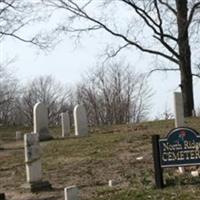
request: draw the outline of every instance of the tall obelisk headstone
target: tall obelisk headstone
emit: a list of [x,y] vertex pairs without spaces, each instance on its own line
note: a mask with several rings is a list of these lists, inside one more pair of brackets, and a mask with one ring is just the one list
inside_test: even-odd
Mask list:
[[68,112],[63,112],[65,113],[61,113],[61,118],[62,132],[62,136],[63,138],[67,136],[69,136],[70,132],[70,123],[69,116]]
[[183,104],[182,93],[180,92],[175,92],[174,95],[174,100],[175,116],[175,125],[176,129],[178,127],[184,126],[184,115]]
[[74,113],[74,118],[75,134],[77,136],[87,136],[88,134],[88,125],[86,111],[83,105],[76,105],[74,109],[73,115]]
[[52,137],[49,132],[48,127],[48,115],[47,108],[43,103],[39,102],[40,103],[36,103],[33,109],[33,119],[34,129],[34,133],[39,133],[39,140],[42,141],[52,139]]
[[47,181],[42,181],[42,172],[41,159],[41,155],[39,141],[39,134],[37,133],[29,133],[24,135],[24,139],[25,155],[26,179],[27,183],[23,186],[24,188],[28,189],[33,192],[43,190],[51,189],[51,186],[49,182]]
[[[175,125],[176,129],[178,127],[183,127],[184,125],[184,111],[183,104],[182,93],[180,92],[175,92],[174,95],[174,103],[175,119]],[[180,173],[184,173],[184,168],[182,167],[180,167],[178,168]]]
[[39,134],[37,133],[29,133],[24,135],[24,139],[25,155],[26,170],[27,180],[28,183],[36,182],[40,182],[42,179],[42,172],[40,156],[40,151],[39,138]]

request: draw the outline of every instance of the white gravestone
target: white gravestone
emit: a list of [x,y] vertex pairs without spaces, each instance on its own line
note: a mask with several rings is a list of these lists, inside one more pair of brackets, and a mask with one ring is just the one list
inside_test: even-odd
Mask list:
[[[182,94],[181,92],[175,92],[174,95],[174,102],[175,118],[175,125],[176,129],[178,127],[183,127],[184,125],[184,113]],[[184,169],[183,167],[178,167],[179,173],[183,174],[185,170]]]
[[175,116],[175,125],[176,129],[178,127],[184,126],[184,115],[183,104],[182,93],[180,92],[175,92],[174,95],[174,100]]
[[41,158],[40,160],[41,154],[39,140],[39,134],[37,133],[29,133],[24,135],[24,139],[25,155],[26,175],[27,184],[24,185],[25,188],[29,189],[33,192],[43,190],[47,190],[51,189],[51,186],[49,182],[47,181],[42,181],[42,173]]
[[75,134],[77,136],[87,136],[88,134],[88,125],[86,111],[84,107],[85,106],[80,105],[76,105],[74,109],[73,115],[74,113],[74,118]]
[[49,132],[48,127],[48,113],[47,108],[44,104],[39,102],[40,103],[35,104],[33,111],[33,115],[34,133],[39,133],[39,139],[40,141],[45,140],[52,139],[52,137]]
[[25,156],[26,169],[27,181],[28,183],[37,182],[42,180],[42,172],[40,156],[40,152],[39,137],[38,133],[30,133],[24,135]]
[[78,188],[75,186],[69,186],[71,187],[66,187],[64,190],[64,192],[65,200],[78,200],[79,199],[78,196]]
[[63,138],[67,136],[69,136],[70,132],[70,123],[69,116],[68,112],[64,112],[66,113],[61,113],[61,118],[62,132],[62,136]]

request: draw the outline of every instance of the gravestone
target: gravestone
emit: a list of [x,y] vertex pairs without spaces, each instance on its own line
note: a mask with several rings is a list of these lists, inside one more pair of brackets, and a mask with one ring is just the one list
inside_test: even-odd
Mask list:
[[77,136],[87,136],[88,134],[88,125],[86,111],[83,105],[76,105],[74,109],[73,115],[74,113],[74,118],[75,134]]
[[34,133],[39,133],[39,140],[42,141],[52,139],[52,137],[49,132],[48,127],[48,115],[47,108],[43,103],[39,102],[40,103],[36,103],[33,110],[33,115]]
[[118,184],[117,181],[113,180],[109,180],[108,182],[108,186],[111,187],[113,187],[117,185]]
[[39,134],[37,133],[29,133],[24,135],[24,139],[25,155],[25,159],[26,175],[26,179],[27,183],[22,186],[27,189],[28,189],[33,192],[37,192],[36,191],[51,189],[51,186],[48,181],[42,181],[42,175],[41,156],[39,141]]
[[[183,104],[182,93],[180,92],[175,92],[174,95],[174,102],[175,118],[175,125],[176,129],[178,127],[183,127],[184,125],[184,115]],[[184,168],[182,167],[177,168],[179,169],[179,173],[183,174],[184,172]]]
[[70,132],[70,125],[69,116],[68,112],[64,112],[66,113],[61,113],[61,118],[62,132],[62,136],[63,138],[67,136],[69,136]]
[[78,196],[78,188],[75,186],[69,186],[71,187],[66,187],[64,190],[64,192],[65,200],[78,200],[79,199]]
[[16,131],[16,140],[22,140],[23,139],[22,134],[22,132],[20,131]]
[[183,104],[182,93],[180,92],[175,92],[174,95],[174,102],[175,118],[175,125],[176,129],[178,127],[184,126],[184,117]]

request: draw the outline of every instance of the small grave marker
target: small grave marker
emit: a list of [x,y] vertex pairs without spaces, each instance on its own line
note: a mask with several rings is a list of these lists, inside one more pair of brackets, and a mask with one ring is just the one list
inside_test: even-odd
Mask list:
[[68,112],[64,112],[66,113],[61,113],[61,118],[62,132],[62,136],[63,138],[67,136],[69,136],[70,132],[70,125],[69,116]]
[[20,131],[16,131],[16,140],[22,140],[23,139],[22,134],[22,132]]
[[78,195],[79,192],[77,187],[75,186],[72,186],[64,188],[64,192],[65,200],[79,200]]

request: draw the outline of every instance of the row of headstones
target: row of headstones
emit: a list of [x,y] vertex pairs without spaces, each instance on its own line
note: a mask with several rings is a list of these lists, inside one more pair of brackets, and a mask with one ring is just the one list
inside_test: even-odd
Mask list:
[[[34,113],[33,111],[34,121],[34,133],[39,133],[39,136],[40,140],[45,140],[51,138],[51,137],[48,130],[48,115],[46,106],[42,103],[37,103],[34,107]],[[77,105],[74,109],[73,114],[74,118],[75,136],[84,136],[88,135],[88,125],[86,113],[85,108],[81,105]],[[184,126],[184,119],[183,106],[182,93],[180,92],[176,92],[174,93],[175,111],[175,127],[179,127]],[[62,136],[63,137],[69,136],[70,132],[70,124],[68,111],[64,113],[61,113]]]
[[[39,133],[39,141],[51,139],[52,137],[49,131],[48,126],[48,116],[47,107],[42,103],[36,103],[33,109],[33,120],[34,128],[33,132],[35,133]],[[86,111],[83,105],[76,105],[74,108],[73,114],[74,118],[75,136],[87,136],[88,134],[88,125]],[[70,123],[69,116],[68,112],[61,113],[62,138],[69,136],[70,134]],[[22,134],[19,130],[16,133],[16,140],[18,140],[22,139]]]
[[[52,189],[51,184],[47,181],[42,181],[42,172],[40,146],[39,141],[51,139],[52,137],[48,129],[48,114],[46,106],[42,103],[37,103],[33,109],[33,119],[34,129],[33,133],[29,133],[24,135],[25,160],[26,174],[26,182],[22,187],[28,189],[32,192],[42,190],[47,190]],[[88,135],[88,126],[86,112],[85,108],[81,105],[77,105],[74,109],[73,116],[74,114],[74,118],[75,136],[84,136]],[[67,112],[61,113],[62,137],[69,136],[70,130],[70,125],[69,116]],[[65,200],[78,200],[78,190],[76,186],[66,187],[64,191],[65,193]],[[17,130],[16,135],[16,139],[19,139],[21,136],[21,132]],[[5,196],[2,193],[2,200]]]
[[[23,186],[33,191],[41,190],[51,188],[51,184],[47,181],[42,181],[42,170],[41,163],[40,148],[39,141],[42,137],[42,139],[47,138],[48,128],[48,122],[47,111],[44,105],[38,102],[34,108],[34,133],[25,134],[24,137],[25,155],[26,171],[27,183]],[[84,107],[77,105],[74,110],[75,130],[75,135],[79,135],[81,133],[87,133],[87,126],[82,127],[80,128],[79,124],[86,125],[87,123],[86,113],[85,112]],[[175,111],[175,126],[177,127],[184,126],[183,108],[182,95],[181,93],[174,93]],[[62,128],[63,136],[68,135],[69,131],[69,117],[67,113],[62,113],[61,117],[62,121]],[[77,200],[77,187],[70,187],[65,189],[65,200]],[[182,168],[178,169],[182,171]]]
[[[76,136],[87,136],[88,134],[88,125],[86,111],[83,105],[78,105],[74,107],[73,115],[74,119],[75,135]],[[69,116],[68,112],[64,112],[66,113],[61,113],[61,119],[62,133],[62,137],[64,137],[69,136],[70,132],[70,123]]]
[[[34,125],[34,133],[39,133],[39,139],[42,140],[47,140],[52,138],[52,137],[48,129],[48,114],[46,106],[42,103],[37,103],[34,107],[33,111],[34,121],[33,119]],[[76,105],[74,108],[73,114],[74,118],[75,136],[84,136],[88,135],[88,125],[86,111],[83,105]],[[62,137],[65,137],[69,135],[70,131],[70,125],[69,116],[68,112],[66,112],[61,114],[62,133]]]
[[[39,133],[39,139],[42,140],[47,140],[51,138],[53,138],[52,137],[48,129],[48,115],[46,106],[42,103],[36,103],[33,110],[33,115],[34,133]],[[76,136],[84,136],[88,135],[88,124],[87,119],[86,112],[85,108],[81,105],[76,105],[73,112],[74,119],[75,135]],[[175,110],[175,127],[185,126],[184,125],[184,120],[183,107],[182,94],[179,92],[175,92],[174,94]],[[62,135],[63,138],[70,135],[70,123],[68,111],[64,113],[61,113],[61,117]],[[17,140],[21,138],[21,134],[18,130],[16,133],[16,138]]]

